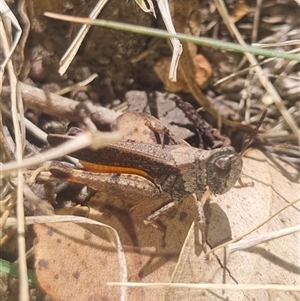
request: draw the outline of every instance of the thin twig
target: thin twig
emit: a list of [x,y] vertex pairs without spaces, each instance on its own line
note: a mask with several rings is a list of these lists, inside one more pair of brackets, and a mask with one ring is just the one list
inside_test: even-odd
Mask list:
[[76,84],[66,87],[62,88],[58,93],[59,95],[63,95],[69,93],[69,92],[85,86],[92,82],[94,79],[98,77],[98,74],[94,73],[84,80],[76,83]]
[[255,10],[254,18],[253,23],[252,39],[252,44],[256,42],[257,41],[258,29],[260,20],[261,10],[263,2],[263,0],[257,0],[257,2]]
[[[24,102],[26,107],[35,109],[41,112],[59,117],[69,119],[67,120],[78,122],[82,121],[82,118],[76,112],[76,108],[79,104],[79,102],[69,98],[63,97],[54,93],[46,92],[38,88],[27,85],[21,82],[19,85]],[[88,110],[93,113],[91,117],[92,121],[96,122],[100,120],[104,123],[111,123],[121,114],[103,107],[93,105],[92,103],[88,103],[87,106]],[[3,92],[2,97],[4,101],[8,102],[10,93],[10,87],[3,87]]]

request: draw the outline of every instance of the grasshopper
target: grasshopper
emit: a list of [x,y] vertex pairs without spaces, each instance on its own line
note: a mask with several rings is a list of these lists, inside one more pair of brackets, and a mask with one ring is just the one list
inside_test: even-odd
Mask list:
[[[242,155],[237,153],[231,145],[212,150],[202,150],[172,139],[174,145],[166,145],[129,140],[116,142],[98,150],[84,149],[71,154],[82,164],[83,170],[70,169],[59,164],[54,165],[50,170],[55,177],[64,178],[69,181],[82,183],[96,190],[103,189],[112,194],[120,190],[131,190],[136,197],[142,197],[146,195],[149,199],[161,196],[169,198],[169,202],[148,216],[145,221],[146,224],[155,224],[156,219],[170,208],[179,203],[187,196],[193,194],[198,213],[198,219],[203,231],[204,215],[201,200],[207,190],[214,194],[223,194],[232,188],[240,177],[242,169]],[[48,135],[48,141],[51,146],[56,146],[73,137],[61,135]],[[160,123],[152,117],[150,121],[147,117],[143,117],[147,126],[154,130],[164,128],[156,125]]]

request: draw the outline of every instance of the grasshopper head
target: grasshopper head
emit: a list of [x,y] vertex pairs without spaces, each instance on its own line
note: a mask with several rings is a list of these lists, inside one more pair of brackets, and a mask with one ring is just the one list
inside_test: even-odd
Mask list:
[[242,159],[240,155],[235,151],[233,147],[223,147],[214,151],[212,155],[208,161],[207,170],[207,184],[212,192],[216,194],[221,194],[225,193],[232,188],[238,179],[239,179],[242,168]]

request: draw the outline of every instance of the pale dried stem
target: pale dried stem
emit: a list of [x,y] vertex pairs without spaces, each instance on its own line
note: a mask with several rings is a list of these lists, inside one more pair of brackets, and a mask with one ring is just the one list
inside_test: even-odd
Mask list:
[[[26,249],[25,234],[24,211],[23,186],[23,176],[22,169],[17,170],[17,209],[16,207],[17,216],[18,249],[19,263],[20,286],[19,291],[19,300],[29,301],[29,293],[27,269],[26,257],[25,255]],[[18,81],[14,72],[14,67],[12,61],[8,60],[6,68],[7,68],[8,72],[11,90],[10,98],[11,100],[11,108],[12,118],[15,136],[16,148],[16,160],[18,164],[22,163],[23,154],[24,138],[25,138],[24,115],[23,105],[20,93],[18,87]],[[11,32],[7,32],[7,25],[2,22],[0,24],[0,29],[2,40],[2,46],[6,57],[10,57],[13,50],[10,47],[7,37],[11,36]]]
[[[178,81],[177,80],[177,69],[180,57],[183,50],[182,44],[180,43],[179,39],[175,38],[170,38],[173,48],[172,60],[171,61],[169,73],[169,79],[174,82]],[[157,0],[157,3],[162,16],[164,22],[168,32],[172,34],[176,34],[176,31],[173,24],[170,11],[169,6],[168,0]]]
[[[27,108],[31,108],[43,113],[67,119],[70,121],[80,122],[82,119],[77,112],[76,108],[80,103],[76,101],[69,98],[63,97],[54,93],[47,92],[37,88],[27,85],[23,83],[19,83],[20,88],[22,97],[25,104]],[[100,120],[104,123],[112,123],[120,114],[112,110],[107,109],[103,107],[96,106],[89,102],[86,106],[90,112],[93,112],[91,119],[96,122]],[[4,101],[9,102],[10,87],[3,87],[3,96]]]
[[262,43],[253,43],[250,45],[257,47],[263,48],[278,47],[289,46],[298,45],[300,44],[300,40],[298,39],[294,40],[285,41],[276,43],[270,43],[266,44]]
[[252,39],[252,43],[256,42],[257,41],[258,31],[259,24],[260,20],[262,4],[263,4],[263,0],[257,0],[257,2],[255,12],[253,23]]
[[[244,118],[246,123],[250,123],[251,113],[250,115],[251,103],[251,97],[252,95],[251,90],[252,92],[251,81],[252,81],[254,76],[254,72],[253,68],[250,68],[249,73],[245,81],[245,85],[247,89],[245,114]],[[258,29],[260,18],[261,8],[262,4],[262,0],[258,0],[257,3],[256,7],[256,11],[253,22],[252,39],[252,43],[256,41],[257,37]],[[241,100],[241,105],[243,101]]]
[[1,230],[4,226],[8,217],[9,217],[11,211],[14,207],[16,202],[16,197],[14,193],[12,193],[5,198],[7,199],[2,200],[0,205],[1,207],[1,212],[3,212],[0,218],[0,228]]
[[21,18],[22,22],[22,33],[19,44],[20,50],[20,56],[21,56],[20,60],[21,62],[20,71],[22,74],[22,70],[24,66],[24,64],[25,56],[24,58],[25,46],[29,35],[30,29],[30,21],[26,12],[25,0],[19,0],[18,3],[18,12]]
[[102,132],[90,133],[86,132],[80,134],[73,139],[62,144],[54,149],[49,150],[44,152],[43,154],[39,154],[29,158],[25,159],[21,162],[13,162],[2,164],[1,169],[1,174],[4,175],[12,173],[13,171],[22,169],[37,165],[46,161],[61,157],[65,155],[78,150],[86,147],[90,147],[96,149],[109,143],[113,143],[119,138],[118,133],[100,133]]
[[259,244],[263,243],[292,234],[300,231],[300,225],[295,225],[297,226],[282,229],[271,232],[265,233],[246,239],[241,240],[238,242],[228,245],[228,251],[233,252],[245,249],[250,248]]
[[94,73],[84,80],[77,83],[73,85],[66,87],[62,89],[58,92],[59,95],[63,95],[68,93],[77,89],[85,86],[92,82],[94,79],[98,77],[98,74]]
[[[268,63],[277,59],[276,57],[274,58],[269,58],[264,60],[260,62],[255,65],[253,65],[247,68],[245,68],[239,71],[229,75],[221,79],[214,83],[214,86],[216,86],[232,78],[242,74],[249,71],[249,70],[255,66],[261,66],[264,64]],[[300,51],[300,48],[297,48],[290,51],[287,51],[287,53],[296,53]],[[286,75],[285,77],[287,77]],[[299,79],[298,77],[297,79]]]
[[212,249],[208,253],[214,252],[219,249],[227,246],[240,240],[244,237],[250,234],[258,229],[264,225],[280,213],[286,209],[292,206],[296,203],[300,201],[300,199],[298,199],[288,204],[279,210],[274,214],[270,217],[265,220],[258,225],[253,228],[239,237],[233,239]]
[[34,124],[32,122],[25,118],[25,124],[27,131],[31,132],[30,133],[41,141],[45,143],[47,143],[47,134]]
[[143,11],[147,13],[153,14],[153,15],[156,19],[156,16],[154,6],[152,0],[147,0],[149,7],[149,9],[147,6],[144,0],[136,0],[136,2]]
[[152,283],[130,282],[124,283],[118,282],[108,282],[107,285],[112,286],[138,287],[157,288],[165,289],[166,288],[180,288],[184,289],[185,288],[202,290],[206,289],[211,290],[232,290],[236,291],[240,290],[251,291],[256,290],[254,291],[260,290],[269,291],[294,291],[299,292],[300,290],[298,285],[287,285],[265,284],[221,284],[203,283],[199,284],[191,283]]
[[[17,19],[12,12],[4,0],[0,0],[0,15],[2,20],[7,19],[11,20],[10,21],[14,26],[16,30],[16,33],[9,51],[6,55],[6,56],[3,62],[0,67],[1,72],[3,72],[6,65],[14,51],[20,39],[22,32],[22,30],[19,24]],[[5,39],[1,32],[1,39]],[[2,85],[2,80],[1,83]]]
[[[84,24],[81,28],[71,44],[66,52],[62,58],[60,62],[60,67],[58,72],[62,75],[64,74],[74,58],[77,52],[81,45],[91,26],[91,25]],[[99,14],[103,8],[107,3],[110,0],[99,0],[98,2],[92,11],[89,15],[89,18],[93,20],[96,19]]]
[[[280,96],[277,91],[272,84],[264,74],[260,66],[257,65],[258,63],[256,59],[253,55],[249,53],[245,53],[245,55],[252,66],[258,77],[261,83],[274,101],[274,103],[295,136],[299,141],[300,135],[299,129],[295,120],[291,114],[288,111],[284,105]],[[215,0],[216,5],[230,33],[235,36],[238,41],[241,45],[245,46],[246,44],[244,40],[235,25],[232,21],[229,15],[223,0]]]

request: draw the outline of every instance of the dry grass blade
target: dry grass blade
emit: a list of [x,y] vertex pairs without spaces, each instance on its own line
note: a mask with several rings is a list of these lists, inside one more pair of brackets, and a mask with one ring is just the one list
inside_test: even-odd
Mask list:
[[[81,44],[88,32],[91,26],[86,24],[84,24],[81,28],[77,35],[64,55],[61,60],[60,63],[59,73],[62,75],[64,74],[74,58]],[[99,14],[109,0],[99,0],[89,16],[89,18],[94,19],[92,20],[96,19]]]
[[[0,1],[0,86],[1,101],[0,130],[0,178],[1,186],[0,217],[2,258],[8,262],[17,261],[21,268],[20,300],[27,300],[40,289],[55,300],[70,300],[75,295],[74,301],[108,299],[109,294],[122,291],[122,300],[173,300],[204,300],[283,299],[289,301],[299,293],[298,243],[299,239],[299,184],[299,80],[298,19],[294,11],[297,4],[291,0],[253,2],[222,0],[185,1],[149,0],[121,1],[117,0],[77,1]],[[190,169],[188,163],[191,147],[181,139],[189,137],[190,144],[206,149],[193,151],[210,155],[218,152],[214,148],[231,145],[239,152],[246,133],[252,132],[266,106],[268,110],[262,128],[253,140],[253,146],[259,146],[265,153],[251,149],[243,159],[242,177],[255,185],[241,188],[238,183],[222,196],[212,195],[204,208],[206,233],[190,225],[199,217],[192,195],[185,195],[179,205],[164,214],[157,216],[157,209],[168,207],[178,188],[189,194],[190,179],[197,179],[196,189],[204,189],[211,174],[216,174],[213,184],[219,181],[219,173],[210,168],[210,160],[199,158],[200,170]],[[111,146],[121,148],[115,157],[110,151],[103,156],[113,169],[92,165],[88,147],[97,148],[120,138],[121,142]],[[27,261],[29,269],[34,268],[40,284],[33,288],[26,278],[25,233],[27,249],[34,248],[34,257]],[[83,134],[58,147],[51,143],[51,137],[61,137],[65,142],[67,130],[72,136],[77,130]],[[164,56],[168,59],[163,78],[158,78],[152,69]],[[61,157],[79,150],[89,155],[82,166],[80,159]],[[157,225],[165,229],[165,233],[145,224],[150,215],[158,218]],[[152,147],[156,158],[145,164],[154,174],[136,173],[152,155]],[[175,81],[178,63],[177,88],[184,82],[184,90],[170,89],[168,77]],[[159,119],[149,125],[141,112],[150,112]],[[5,270],[2,279],[18,280],[18,275]],[[115,108],[128,105],[128,113],[120,115]],[[8,285],[7,292],[12,300],[19,299]],[[182,145],[174,148],[184,152],[169,151],[168,143]],[[155,20],[154,3],[161,13],[160,20]],[[101,150],[95,153],[97,163],[101,164]],[[122,145],[133,145],[124,156]],[[69,162],[44,162],[59,158]],[[68,21],[72,23],[49,19],[44,15]],[[173,131],[174,135],[161,125],[160,121]],[[207,249],[200,242],[204,235]],[[191,107],[178,104],[177,98]],[[169,91],[186,91],[177,95]],[[176,177],[175,185],[167,185]],[[107,288],[105,284],[122,286]],[[182,158],[184,166],[177,164]],[[130,290],[125,286],[138,286]],[[11,11],[18,11],[16,18]],[[166,169],[161,166],[170,162]]]
[[18,12],[20,16],[22,25],[22,35],[19,43],[20,51],[21,64],[19,68],[18,74],[20,74],[20,78],[23,79],[25,78],[25,74],[24,74],[26,69],[24,65],[25,57],[25,48],[27,40],[29,35],[30,29],[30,21],[26,12],[26,6],[25,8],[26,0],[20,0],[18,3]]
[[231,240],[212,249],[209,253],[214,252],[217,250],[239,241],[240,240],[244,237],[252,233],[267,223],[275,217],[279,215],[278,214],[300,201],[299,200],[298,198],[297,200],[293,201],[285,206],[279,210],[274,214],[262,222],[258,225],[257,225],[252,229],[245,233],[241,236]]
[[[8,37],[12,36],[11,25],[8,19],[2,19],[0,25],[0,35],[2,39],[2,45],[7,64],[6,63],[11,89],[11,110],[14,130],[15,134],[16,152],[15,156],[18,165],[22,163],[25,136],[24,115],[24,110],[20,92],[18,86],[18,81],[15,73],[13,64],[10,58],[16,46],[16,41],[11,47]],[[25,301],[29,300],[29,293],[27,269],[26,257],[25,252],[26,252],[25,235],[24,212],[23,185],[23,174],[20,168],[17,173],[17,215],[18,250],[20,278],[20,285],[19,298]],[[6,12],[14,24],[16,23],[16,19],[12,16],[11,12]],[[4,9],[8,7],[4,5]]]
[[147,6],[144,0],[135,0],[135,1],[144,12],[153,14],[153,15],[156,19],[156,16],[154,6],[152,0],[147,0],[149,7],[149,9]]
[[240,284],[235,285],[221,284],[215,284],[205,283],[201,284],[183,283],[133,283],[135,282],[120,283],[114,282],[116,283],[107,283],[107,285],[120,286],[133,287],[137,287],[160,288],[162,289],[167,288],[186,288],[202,290],[204,289],[211,290],[245,290],[249,291],[253,290],[282,291],[293,291],[300,292],[299,286],[295,285],[295,286],[292,285],[288,286],[284,285],[268,284],[262,285]]
[[[257,66],[261,66],[265,64],[273,61],[277,59],[275,58],[268,58],[270,59],[266,59],[256,65],[253,65],[247,68],[245,68],[241,70],[227,76],[221,79],[214,83],[215,87],[216,86],[222,83],[231,78],[236,77],[250,70],[254,67]],[[300,50],[300,48],[296,48],[288,52],[289,53],[298,53]]]
[[239,241],[239,242],[229,244],[228,247],[229,251],[234,252],[240,250],[247,249],[249,248],[265,242],[286,236],[300,231],[300,225],[296,225],[298,226],[291,227],[284,229],[280,229],[280,230],[262,234],[257,236],[252,237],[248,239],[244,239]]
[[91,133],[86,132],[79,135],[74,139],[65,143],[60,146],[56,148],[30,158],[26,159],[21,162],[16,162],[3,164],[1,168],[2,175],[5,175],[17,170],[40,164],[48,160],[52,160],[68,154],[75,151],[86,147],[90,147],[96,149],[109,143],[115,142],[119,138],[118,133],[103,133],[99,132]]
[[[260,81],[267,91],[271,96],[275,104],[293,133],[298,141],[300,138],[299,129],[295,120],[291,114],[289,113],[282,100],[279,94],[269,80],[264,74],[256,59],[253,55],[249,53],[245,53],[245,55],[253,67]],[[241,45],[246,45],[246,44],[234,23],[232,21],[229,15],[223,0],[215,0],[216,5],[224,21],[225,22],[230,33],[236,37],[238,41]]]
[[252,43],[252,46],[261,47],[261,48],[265,47],[263,48],[274,47],[290,45],[299,45],[300,41],[300,40],[293,40],[291,41],[286,41],[278,43],[271,43],[267,44],[261,43]]
[[[6,65],[14,51],[20,39],[22,34],[22,30],[17,19],[12,12],[4,0],[0,0],[0,12],[2,19],[2,23],[5,18],[6,18],[15,26],[16,30],[16,34],[13,40],[13,44],[11,46],[9,51],[6,55],[5,59],[2,63],[0,69],[1,73],[3,72]],[[4,40],[5,37],[3,37],[1,32],[1,36]],[[1,81],[1,87],[2,85],[2,80]],[[1,76],[2,79],[2,75]]]
[[84,80],[73,85],[69,87],[66,87],[60,90],[58,94],[61,95],[63,95],[69,93],[71,91],[87,85],[93,81],[94,79],[98,77],[98,74],[95,73],[93,74]]
[[[182,45],[178,39],[176,38],[171,38],[171,42],[173,46],[173,51],[171,63],[169,73],[169,79],[174,82],[176,82],[177,78],[177,67],[179,62],[180,56],[183,50]],[[157,3],[168,32],[172,34],[176,34],[176,31],[173,24],[170,12],[168,0],[157,0]]]

